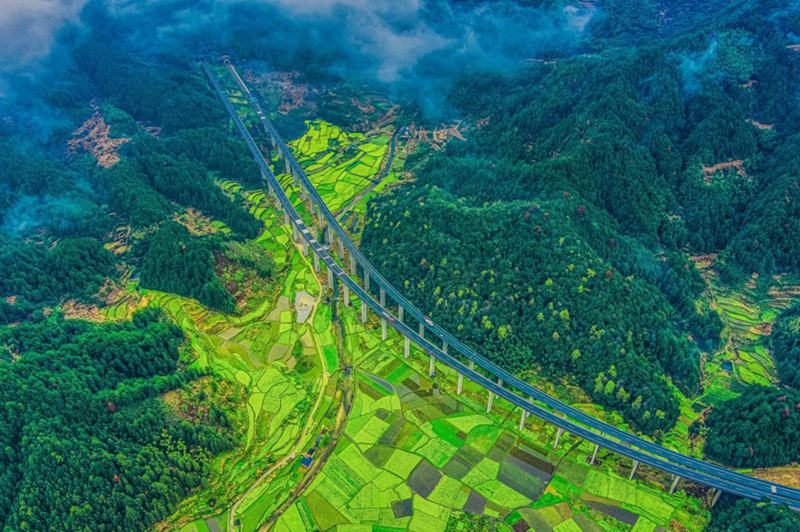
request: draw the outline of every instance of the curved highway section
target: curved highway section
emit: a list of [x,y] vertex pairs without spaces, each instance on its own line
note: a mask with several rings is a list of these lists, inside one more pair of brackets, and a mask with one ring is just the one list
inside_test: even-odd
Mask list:
[[[312,250],[341,282],[382,318],[429,354],[496,395],[553,425],[605,448],[675,475],[733,494],[758,500],[767,499],[800,510],[800,490],[772,483],[670,450],[594,418],[544,393],[493,363],[461,342],[446,330],[436,324],[409,301],[377,271],[355,245],[322,200],[286,144],[268,119],[258,99],[254,97],[229,61],[225,61],[227,68],[252,107],[293,175],[300,180],[325,221],[363,270],[364,276],[372,278],[381,289],[420,324],[419,332],[392,316],[386,306],[377,301],[342,269],[330,253],[328,247],[315,239],[300,218],[246,127],[239,118],[214,72],[204,62],[203,67],[227,109],[281,206]],[[498,380],[491,379],[446,352],[448,345]],[[444,341],[444,348],[439,348],[424,337],[425,328]],[[526,399],[499,383],[507,384],[532,400]],[[532,401],[536,400],[567,417],[563,417]]]

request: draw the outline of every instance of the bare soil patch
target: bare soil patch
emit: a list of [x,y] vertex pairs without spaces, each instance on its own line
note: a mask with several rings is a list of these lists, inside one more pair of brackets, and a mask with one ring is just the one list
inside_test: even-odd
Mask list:
[[747,174],[744,168],[744,160],[732,160],[730,161],[722,162],[709,166],[703,166],[702,169],[704,180],[707,184],[711,184],[712,176],[717,172],[731,169],[735,169],[740,176],[747,177]]
[[70,153],[76,153],[81,150],[91,153],[97,161],[98,165],[108,169],[120,161],[118,150],[120,146],[130,141],[131,137],[113,138],[109,137],[110,127],[105,121],[98,107],[93,106],[94,112],[80,127],[73,132],[73,138],[68,141],[68,146]]

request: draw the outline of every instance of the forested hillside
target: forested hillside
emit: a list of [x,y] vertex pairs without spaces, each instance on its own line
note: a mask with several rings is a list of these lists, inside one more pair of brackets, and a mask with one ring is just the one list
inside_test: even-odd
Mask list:
[[787,507],[766,503],[758,503],[748,499],[738,499],[725,495],[720,502],[713,508],[712,520],[708,528],[708,532],[749,532],[755,530],[760,530],[766,532],[780,532],[800,529],[800,515]]
[[25,243],[22,239],[0,234],[0,295],[5,297],[0,302],[0,324],[19,321],[30,316],[37,306],[56,303],[63,298],[70,297],[85,301],[92,301],[106,278],[114,275],[114,259],[96,240],[84,237],[62,240],[49,249],[43,245]]
[[[639,263],[642,275],[634,275],[630,264],[623,272],[589,243],[601,242],[604,248],[617,223],[601,212],[568,199],[533,203],[511,202],[476,208],[434,187],[400,189],[380,200],[370,212],[371,224],[361,244],[368,250],[380,250],[379,268],[390,273],[413,299],[423,302],[430,296],[430,315],[471,344],[483,347],[497,362],[515,371],[536,365],[548,371],[570,373],[598,401],[618,408],[645,431],[670,428],[677,416],[677,405],[662,369],[666,367],[678,385],[688,392],[695,391],[699,376],[696,344],[690,342],[664,318],[680,318],[667,296],[658,289],[659,281],[669,285],[670,291],[690,301],[699,288],[695,279],[683,268],[673,268],[666,262]],[[683,305],[692,321],[706,325],[690,305]],[[619,247],[638,246],[622,240]]]
[[190,296],[213,308],[229,313],[234,312],[235,306],[232,296],[226,290],[214,272],[213,256],[207,244],[192,236],[184,226],[170,221],[161,225],[153,235],[141,244],[144,249],[140,273],[143,287],[156,289]]
[[782,383],[793,388],[800,390],[800,306],[795,306],[780,315],[772,331],[772,350],[776,363],[778,375]]
[[[367,19],[329,29],[323,12],[312,16],[264,2],[126,3],[88,1],[76,24],[52,42],[54,66],[22,73],[31,92],[6,84],[6,66],[0,66],[0,117],[0,524],[2,530],[141,530],[169,515],[178,502],[202,486],[211,457],[232,448],[240,429],[218,407],[232,398],[205,395],[212,377],[182,368],[190,347],[180,329],[152,307],[107,324],[63,318],[68,306],[97,310],[134,291],[138,302],[154,301],[152,289],[197,299],[199,312],[247,315],[246,297],[272,295],[268,280],[278,266],[255,241],[265,228],[237,190],[259,188],[261,175],[207,81],[191,65],[196,55],[229,53],[258,72],[269,72],[302,111],[279,116],[281,131],[295,131],[308,117],[329,119],[341,127],[401,127],[402,184],[372,193],[360,246],[381,271],[432,318],[507,369],[526,377],[578,385],[593,402],[621,414],[628,427],[673,444],[687,431],[687,398],[705,397],[709,357],[729,340],[709,291],[709,273],[725,288],[748,286],[766,293],[774,276],[800,273],[800,8],[777,0],[598,0],[594,3],[527,0],[484,9],[484,2],[423,3],[421,27],[403,13],[385,27]],[[800,448],[800,306],[763,322],[774,364],[762,386],[743,387],[698,409],[685,446],[729,467],[769,467],[797,462]],[[797,515],[784,508],[725,497],[713,511],[712,530],[798,529]],[[462,50],[452,51],[462,28],[441,28],[451,20],[474,29]],[[535,23],[512,25],[517,4],[532,7]],[[175,397],[196,384],[191,417]],[[443,121],[458,133],[448,141],[431,141]],[[297,345],[295,372],[310,369]],[[375,34],[347,40],[356,25]],[[488,40],[484,28],[499,28]]]
[[[720,329],[719,319],[698,298],[705,286],[688,257],[693,254],[719,254],[716,265],[728,283],[738,284],[751,275],[797,272],[800,265],[800,187],[797,183],[798,111],[791,103],[798,88],[800,56],[790,45],[800,22],[793,11],[770,12],[769,1],[746,11],[732,9],[714,23],[676,38],[661,34],[659,44],[605,48],[593,53],[535,62],[512,75],[487,72],[462,78],[448,95],[451,102],[472,122],[465,141],[451,141],[443,151],[423,150],[410,160],[416,182],[373,202],[363,238],[364,249],[395,282],[406,285],[413,299],[436,319],[461,332],[471,344],[515,368],[538,368],[553,376],[571,374],[596,401],[618,409],[639,428],[649,433],[674,425],[678,408],[667,381],[691,396],[699,390],[700,352],[714,350]],[[626,33],[604,28],[596,38],[624,42]]]
[[747,390],[738,398],[721,403],[712,410],[706,421],[708,428],[704,450],[707,456],[726,464],[736,467],[767,467],[787,464],[796,461],[800,453],[800,391],[791,389],[779,390],[756,386]]
[[[219,127],[224,112],[201,78],[170,66],[153,67],[116,47],[101,35],[94,35],[73,52],[78,71],[68,73],[65,85],[79,86],[97,97],[107,96],[100,108],[107,120],[111,136],[131,140],[121,145],[119,163],[100,166],[86,154],[75,153],[69,158],[52,156],[61,148],[44,149],[4,139],[0,156],[0,218],[4,219],[0,239],[0,324],[41,317],[39,310],[70,298],[88,302],[101,302],[99,291],[106,281],[115,282],[121,273],[141,264],[143,286],[170,290],[199,299],[209,306],[233,312],[233,299],[215,275],[212,252],[225,239],[254,238],[263,225],[215,184],[214,179],[234,180],[257,186],[261,178],[242,144]],[[173,224],[154,226],[191,207],[223,223],[232,233],[208,242]],[[66,92],[61,84],[48,95],[66,112],[84,120],[88,109],[83,91]],[[100,244],[113,239],[112,230],[129,225],[134,234],[115,257]]]
[[141,530],[163,517],[174,504],[201,483],[210,456],[231,447],[231,430],[224,414],[212,407],[215,415],[192,423],[180,418],[159,399],[160,395],[199,377],[195,373],[176,370],[183,334],[177,326],[166,322],[159,310],[149,309],[136,314],[130,322],[98,326],[83,321],[65,320],[57,316],[40,323],[0,330],[0,447],[0,513],[3,530],[50,530],[56,528],[75,530]]

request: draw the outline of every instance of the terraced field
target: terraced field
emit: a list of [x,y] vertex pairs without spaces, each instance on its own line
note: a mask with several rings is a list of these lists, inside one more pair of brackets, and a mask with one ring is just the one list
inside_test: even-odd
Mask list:
[[759,280],[755,277],[743,286],[736,289],[722,286],[713,267],[713,261],[704,256],[695,260],[709,286],[704,297],[720,315],[723,325],[720,348],[714,353],[708,354],[703,368],[703,392],[701,396],[692,398],[684,397],[676,388],[675,393],[681,397],[681,413],[675,428],[664,436],[664,442],[684,453],[702,457],[702,438],[692,439],[689,435],[689,426],[704,415],[708,408],[723,401],[737,397],[747,385],[755,384],[769,386],[776,382],[775,366],[769,348],[769,338],[774,320],[780,313],[800,300],[800,279],[782,276]]
[[774,321],[778,314],[800,300],[799,280],[776,276],[767,280],[769,287],[765,289],[763,279],[757,289],[756,278],[738,290],[720,287],[714,275],[708,275],[711,296],[716,304],[724,325],[723,346],[706,365],[708,394],[700,399],[706,404],[713,404],[731,393],[736,393],[745,385],[751,384],[770,385],[776,382],[774,362],[769,351],[769,339]]

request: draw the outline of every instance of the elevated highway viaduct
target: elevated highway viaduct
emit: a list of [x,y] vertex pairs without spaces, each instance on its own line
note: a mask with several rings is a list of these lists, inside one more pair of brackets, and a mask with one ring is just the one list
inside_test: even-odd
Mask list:
[[[341,284],[343,304],[350,305],[351,293],[360,299],[362,321],[366,320],[367,309],[371,309],[380,319],[384,340],[389,324],[404,337],[404,352],[407,357],[412,342],[429,355],[429,372],[435,375],[435,364],[440,361],[458,373],[457,393],[461,393],[464,377],[475,382],[489,391],[487,410],[491,410],[494,397],[500,397],[521,409],[520,428],[530,414],[558,427],[557,443],[564,431],[595,444],[592,463],[600,447],[633,459],[631,479],[640,463],[646,464],[674,475],[670,490],[674,491],[682,478],[716,489],[714,502],[722,491],[756,500],[767,499],[800,510],[800,490],[773,483],[671,450],[599,420],[541,391],[495,364],[463,343],[424,314],[389,283],[360,251],[324,202],[284,141],[266,115],[260,99],[251,92],[230,61],[225,60],[225,66],[257,116],[261,125],[311,213],[316,233],[327,242],[322,242],[301,219],[248,130],[241,120],[216,75],[206,62],[202,65],[259,167],[265,183],[287,223],[292,225],[294,236],[305,252],[312,251],[318,272],[321,264],[325,266],[329,284],[337,294]],[[412,327],[407,320],[410,315],[417,327]]]

